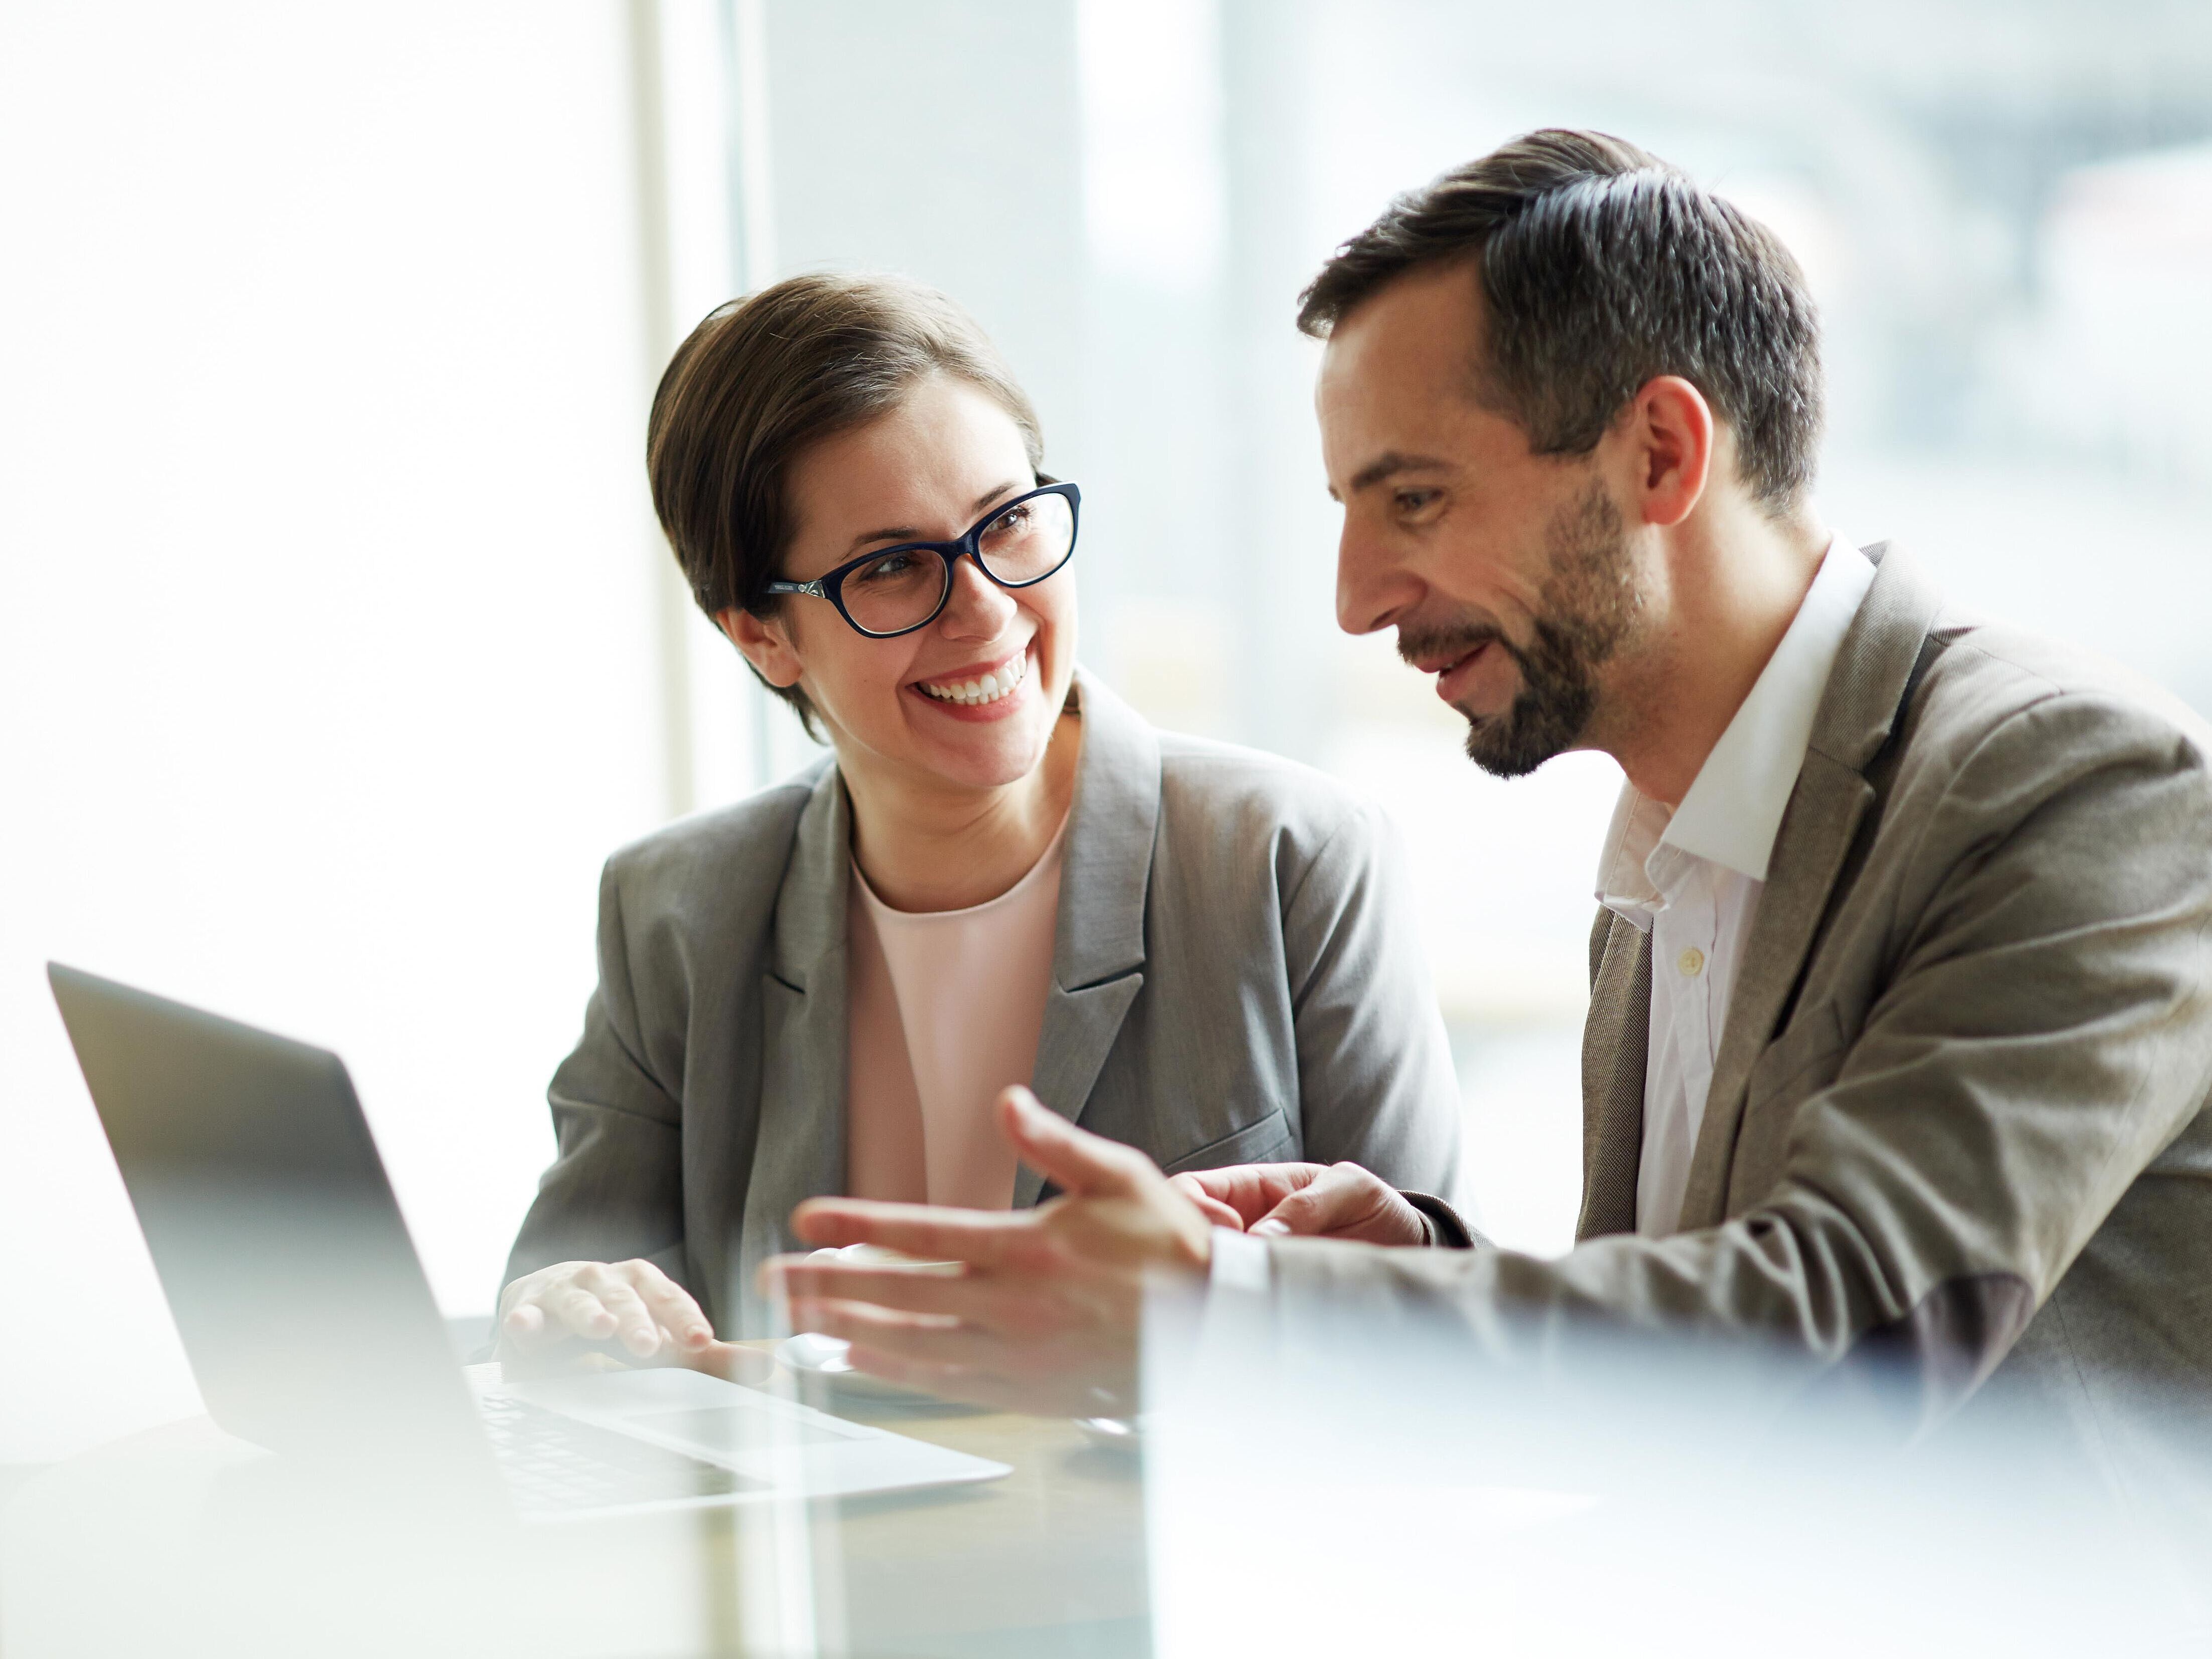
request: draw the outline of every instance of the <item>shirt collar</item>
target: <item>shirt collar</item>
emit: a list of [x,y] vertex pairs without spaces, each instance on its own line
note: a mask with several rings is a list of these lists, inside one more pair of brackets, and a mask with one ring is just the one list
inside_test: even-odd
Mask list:
[[1651,861],[1668,823],[1667,809],[1624,782],[1601,849],[1595,893],[1601,902],[1642,930],[1649,932],[1654,915],[1666,905]]
[[1846,538],[1832,534],[1814,581],[1784,635],[1673,814],[1625,782],[1600,860],[1597,897],[1643,927],[1630,908],[1649,911],[1657,907],[1659,883],[1649,866],[1662,848],[1669,847],[1764,882],[1779,825],[1805,757],[1815,715],[1846,633],[1874,580],[1875,568]]

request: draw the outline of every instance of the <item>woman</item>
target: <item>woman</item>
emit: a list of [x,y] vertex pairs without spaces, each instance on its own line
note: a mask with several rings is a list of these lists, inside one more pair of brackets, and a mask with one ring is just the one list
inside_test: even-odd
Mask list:
[[992,1132],[988,1106],[1004,1084],[1027,1080],[1048,1106],[1180,1171],[1276,1159],[1354,1160],[1403,1188],[1443,1189],[1455,1162],[1457,1097],[1443,1033],[1380,816],[1321,775],[1261,754],[1154,732],[1075,660],[1079,489],[1046,477],[1037,417],[988,339],[947,298],[881,276],[806,276],[718,309],[677,351],[652,409],[647,458],[657,513],[698,601],[760,677],[836,753],[794,781],[672,825],[615,854],[602,878],[599,983],[580,1040],[549,1091],[560,1147],[514,1245],[501,1316],[507,1352],[526,1353],[575,1338],[616,1340],[634,1355],[728,1369],[725,1338],[767,1329],[753,1269],[791,1243],[786,1221],[800,1199],[831,1193],[1000,1208],[1037,1203],[1042,1185]]

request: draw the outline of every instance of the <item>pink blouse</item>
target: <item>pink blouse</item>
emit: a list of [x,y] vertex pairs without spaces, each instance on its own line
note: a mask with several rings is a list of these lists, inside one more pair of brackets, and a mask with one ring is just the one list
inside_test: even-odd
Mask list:
[[1002,1210],[1011,1206],[1017,1160],[992,1123],[990,1108],[1000,1088],[1032,1079],[1051,975],[1065,820],[1036,866],[1009,891],[981,905],[954,911],[906,914],[884,904],[854,864],[848,900],[848,1193],[854,1196]]

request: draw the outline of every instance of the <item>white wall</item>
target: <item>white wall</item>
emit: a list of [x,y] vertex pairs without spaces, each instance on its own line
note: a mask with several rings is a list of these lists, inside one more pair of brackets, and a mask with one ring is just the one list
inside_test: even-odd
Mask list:
[[609,849],[654,824],[668,796],[660,745],[650,523],[641,467],[645,383],[623,9],[599,0],[338,6],[14,5],[0,14],[0,1235],[9,1307],[0,1324],[0,1462],[42,1459],[198,1407],[149,1264],[41,976],[52,956],[337,1048],[349,1060],[441,1300],[453,1311],[487,1308],[514,1223],[551,1146],[542,1094],[590,990],[596,868]]

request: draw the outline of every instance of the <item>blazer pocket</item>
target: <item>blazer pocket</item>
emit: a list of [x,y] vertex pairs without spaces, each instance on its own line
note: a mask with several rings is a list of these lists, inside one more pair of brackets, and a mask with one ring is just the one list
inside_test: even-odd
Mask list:
[[1188,1153],[1163,1167],[1166,1174],[1194,1170],[1221,1168],[1237,1164],[1273,1161],[1291,1146],[1292,1137],[1284,1111],[1279,1107],[1258,1121]]
[[1788,1094],[1800,1098],[1826,1086],[1838,1073],[1849,1043],[1833,1003],[1824,1003],[1794,1019],[1778,1040],[1765,1049],[1753,1063],[1747,1082],[1746,1109],[1755,1109],[1770,1100]]
[[1729,1177],[1728,1209],[1733,1215],[1758,1202],[1780,1176],[1804,1101],[1833,1082],[1849,1053],[1850,1044],[1832,1003],[1800,1013],[1780,1038],[1755,1060],[1747,1083],[1745,1105]]

